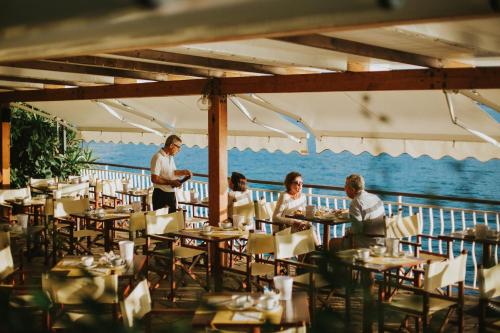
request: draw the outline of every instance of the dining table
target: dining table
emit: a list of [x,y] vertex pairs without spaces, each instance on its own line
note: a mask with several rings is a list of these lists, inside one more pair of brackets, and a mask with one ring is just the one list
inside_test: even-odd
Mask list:
[[113,242],[111,233],[114,227],[115,222],[121,220],[129,220],[131,215],[130,212],[118,212],[114,209],[106,209],[104,215],[92,214],[85,212],[78,212],[69,214],[71,217],[80,219],[86,222],[87,225],[92,224],[102,223],[103,227],[102,230],[104,241],[104,250],[107,251],[113,250],[112,249]]
[[472,243],[478,243],[482,245],[482,264],[484,268],[488,268],[495,265],[495,259],[493,255],[492,247],[500,245],[500,232],[494,231],[490,235],[486,234],[482,237],[478,237],[474,231],[470,232],[465,230],[461,231],[453,232],[449,234],[439,235],[437,238],[448,242],[448,253],[452,253],[451,245],[453,241],[467,242]]
[[[208,252],[209,264],[209,281],[207,281],[207,287],[208,285],[212,291],[221,291],[223,283],[222,268],[221,259],[222,253],[220,249],[223,245],[230,241],[242,238],[245,234],[241,230],[231,229],[224,230],[217,227],[212,227],[212,232],[208,234],[202,231],[204,229],[182,229],[177,231],[173,231],[166,234],[168,236],[182,239],[187,239],[200,241],[206,244]],[[212,286],[211,279],[213,282],[213,288]]]
[[[290,300],[280,300],[278,304],[274,309],[266,311],[259,307],[258,299],[263,295],[260,293],[209,293],[204,296],[200,306],[197,309],[192,320],[192,326],[196,329],[205,329],[240,330],[256,332],[260,332],[262,328],[272,326],[273,331],[282,329],[304,327],[310,324],[310,318],[308,297],[306,292],[302,292],[294,291]],[[233,299],[240,296],[248,296],[252,299],[254,304],[243,310],[233,308],[231,305]]]
[[[402,268],[412,268],[425,263],[425,259],[406,254],[399,256],[383,255],[375,256],[372,252],[367,260],[361,261],[357,259],[357,249],[350,249],[335,253],[338,259],[338,263],[359,272],[361,276],[361,283],[363,290],[363,305],[362,309],[363,317],[362,333],[372,332],[372,327],[375,305],[372,293],[372,287],[374,283],[374,274],[381,274],[384,278],[380,282],[382,285],[381,292],[379,295],[379,302],[386,299],[385,288],[386,279],[391,272],[398,271]],[[379,311],[378,315],[384,315],[379,312],[384,310],[380,303],[377,309]],[[352,288],[347,288],[348,291]]]
[[322,240],[323,248],[329,250],[329,243],[331,232],[331,227],[333,226],[346,224],[352,222],[347,216],[339,214],[327,214],[319,215],[307,216],[303,214],[291,214],[285,216],[288,218],[292,218],[297,220],[304,221],[316,224],[319,224],[323,226],[323,231]]

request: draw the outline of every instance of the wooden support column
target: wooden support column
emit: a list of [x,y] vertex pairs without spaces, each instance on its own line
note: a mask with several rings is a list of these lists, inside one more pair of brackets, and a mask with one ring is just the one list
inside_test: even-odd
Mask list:
[[211,225],[217,226],[219,223],[227,218],[227,170],[228,166],[227,155],[227,95],[213,95],[210,97],[211,103],[208,113],[208,124],[209,172],[209,220]]
[[0,104],[1,129],[1,156],[2,174],[1,172],[2,187],[10,187],[10,144],[11,112],[9,104]]

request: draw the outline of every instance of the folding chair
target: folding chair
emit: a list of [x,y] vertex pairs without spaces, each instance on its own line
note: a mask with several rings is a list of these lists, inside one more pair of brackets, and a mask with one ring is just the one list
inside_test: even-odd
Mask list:
[[268,202],[264,200],[254,200],[255,218],[255,230],[266,230],[266,224],[271,224],[273,227],[272,219],[273,213],[277,203],[276,201]]
[[[42,275],[42,287],[49,295],[54,305],[52,310],[49,315],[49,325],[51,330],[58,330],[65,329],[72,330],[75,325],[90,325],[97,327],[110,320],[116,321],[118,317],[118,276],[115,274],[111,275],[90,277],[62,277],[52,273],[46,273]],[[92,303],[103,305],[100,307],[94,307]],[[108,311],[103,312],[103,306],[108,307]]]
[[[194,280],[198,281],[193,269],[203,256],[205,261],[207,281],[208,281],[208,256],[206,251],[184,245],[179,247],[176,240],[170,237],[164,236],[166,234],[180,230],[184,228],[184,214],[181,210],[168,214],[164,213],[168,210],[164,208],[156,211],[151,211],[146,214],[146,235],[148,259],[148,268],[149,266],[149,258],[154,257],[158,258],[158,262],[164,261],[168,263],[166,271],[170,278],[170,293],[169,298],[174,299],[176,287],[176,280],[175,276],[176,266],[179,266],[183,275],[186,274]],[[152,241],[159,241],[163,243],[157,243],[155,249],[151,250]],[[157,273],[162,277],[163,273],[160,268]]]
[[500,306],[500,263],[490,269],[480,269],[479,274],[479,288],[480,292],[479,307],[479,332],[483,333],[489,328],[500,332],[500,319],[498,316],[493,320],[489,320],[487,317],[487,311],[489,303],[495,304],[498,309]]
[[[448,311],[444,321],[441,327],[441,331],[447,323],[450,315],[453,310],[457,310],[458,322],[458,331],[463,333],[464,327],[464,316],[463,312],[464,300],[464,284],[466,269],[467,254],[465,250],[458,257],[439,262],[428,260],[427,264],[425,268],[423,289],[399,283],[392,284],[399,289],[413,292],[410,294],[399,293],[393,297],[391,301],[386,301],[381,298],[383,285],[379,286],[379,332],[383,332],[385,328],[384,319],[384,311],[389,310],[405,313],[408,316],[416,318],[416,322],[417,332],[420,325],[420,320],[422,320],[424,332],[430,332],[430,322],[431,318],[436,312],[444,310]],[[446,293],[438,292],[443,288],[458,284],[458,289],[457,296],[452,296],[450,288],[447,288]]]

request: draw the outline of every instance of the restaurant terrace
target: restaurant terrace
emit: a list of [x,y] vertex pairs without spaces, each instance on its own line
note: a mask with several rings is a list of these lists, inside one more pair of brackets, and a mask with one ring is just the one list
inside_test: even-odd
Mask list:
[[[1,210],[0,259],[2,309],[7,315],[0,332],[24,331],[21,318],[32,318],[30,329],[41,331],[76,330],[221,332],[414,331],[500,331],[499,200],[368,189],[384,199],[384,230],[374,247],[336,249],[331,239],[345,236],[353,222],[343,185],[304,184],[307,207],[286,213],[289,219],[308,222],[310,229],[277,231],[273,215],[282,184],[260,179],[248,179],[251,199],[235,203],[228,214],[228,149],[310,154],[323,151],[418,156],[489,161],[500,157],[500,59],[500,2],[493,0],[308,1],[194,0],[101,1],[94,3],[63,1],[8,1],[0,13]],[[83,141],[163,145],[169,134],[180,135],[183,146],[208,148],[208,174],[195,174],[176,190],[178,211],[152,210],[152,181],[148,168],[94,162],[66,178],[31,179],[23,188],[11,187],[11,110],[22,111],[57,123],[61,131],[72,131]],[[311,139],[316,149],[309,152]]]

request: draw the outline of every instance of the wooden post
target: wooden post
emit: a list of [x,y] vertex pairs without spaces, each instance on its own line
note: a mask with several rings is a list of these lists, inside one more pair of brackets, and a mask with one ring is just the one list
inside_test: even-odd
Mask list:
[[213,95],[210,97],[211,105],[208,112],[208,124],[209,168],[209,221],[211,225],[216,226],[222,221],[227,218],[227,129],[227,95]]
[[2,182],[2,186],[6,187],[10,186],[10,131],[11,123],[10,125],[11,117],[11,112],[10,108],[8,104],[2,104],[0,105],[1,128],[1,158],[2,172],[1,176]]

